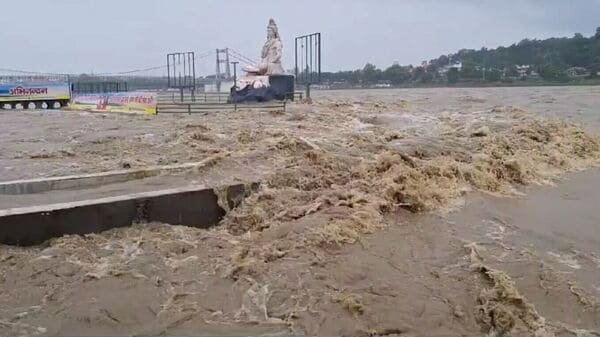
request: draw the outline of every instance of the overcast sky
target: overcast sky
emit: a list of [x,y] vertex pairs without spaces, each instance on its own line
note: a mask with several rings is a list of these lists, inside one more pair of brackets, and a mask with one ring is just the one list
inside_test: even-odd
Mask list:
[[[413,64],[464,48],[494,47],[511,44],[525,38],[545,38],[555,36],[571,36],[577,32],[589,37],[600,24],[600,0],[341,0],[201,0],[5,0],[0,13],[0,67],[50,72],[115,72],[164,64],[167,52],[191,50],[200,53],[217,48],[230,47],[256,60],[266,37],[266,26],[271,16],[277,21],[283,39],[285,69],[293,68],[293,37],[307,33],[323,32],[323,66],[325,70],[356,69],[369,62],[384,68],[396,61],[402,64]],[[214,58],[198,60],[198,69],[203,73],[214,72]]]

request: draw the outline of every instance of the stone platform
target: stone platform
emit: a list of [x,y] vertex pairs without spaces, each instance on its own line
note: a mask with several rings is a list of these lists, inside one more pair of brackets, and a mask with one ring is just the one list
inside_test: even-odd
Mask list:
[[154,167],[146,171],[142,170],[119,171],[58,178],[38,179],[27,181],[4,182],[0,191],[0,243],[12,245],[38,245],[49,239],[68,234],[85,234],[101,232],[113,228],[129,226],[134,223],[155,222],[204,228],[216,225],[229,210],[235,207],[247,196],[258,187],[258,183],[237,183],[214,187],[193,182],[190,175],[169,175],[140,177],[170,170],[179,170],[196,166],[200,163],[191,163],[182,165],[163,167]]

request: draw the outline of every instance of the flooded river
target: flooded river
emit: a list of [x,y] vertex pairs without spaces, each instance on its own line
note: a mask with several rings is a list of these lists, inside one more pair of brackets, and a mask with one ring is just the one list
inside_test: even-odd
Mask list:
[[188,184],[230,181],[248,181],[259,177],[263,187],[238,208],[230,211],[217,227],[207,230],[156,223],[142,224],[91,235],[57,238],[37,247],[0,246],[0,334],[28,336],[155,336],[205,335],[230,336],[263,335],[384,336],[600,336],[600,212],[597,206],[600,195],[600,87],[547,88],[484,88],[322,91],[315,93],[315,104],[291,105],[285,113],[243,111],[191,116],[144,116],[59,112],[0,112],[0,122],[8,128],[0,137],[0,175],[7,180],[196,161],[215,156],[214,164],[204,170],[163,179]]

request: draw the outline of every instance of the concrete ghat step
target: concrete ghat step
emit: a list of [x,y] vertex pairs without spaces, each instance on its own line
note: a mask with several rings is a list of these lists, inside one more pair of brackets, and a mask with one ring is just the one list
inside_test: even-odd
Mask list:
[[202,167],[213,161],[214,157],[210,157],[198,162],[170,165],[146,167],[142,169],[120,170],[89,174],[74,175],[68,176],[21,180],[0,182],[0,194],[11,195],[30,194],[56,190],[90,187],[123,182],[136,179],[141,179],[167,173],[183,172],[184,171]]
[[256,188],[259,184],[238,184],[219,188],[207,188],[203,186],[197,186],[133,194],[73,202],[0,210],[0,243],[5,244],[27,246],[40,244],[49,239],[69,234],[84,234],[95,233],[114,228],[129,226],[134,223],[139,223],[156,221],[176,225],[184,225],[201,228],[206,228],[217,224],[226,213],[226,209],[231,209],[235,207]]

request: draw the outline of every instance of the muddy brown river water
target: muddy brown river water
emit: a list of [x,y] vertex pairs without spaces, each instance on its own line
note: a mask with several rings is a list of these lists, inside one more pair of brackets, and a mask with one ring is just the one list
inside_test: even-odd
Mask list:
[[[286,113],[241,112],[190,116],[141,116],[59,112],[0,112],[0,122],[7,128],[0,136],[0,178],[6,180],[51,176],[201,160],[216,155],[215,164],[202,171],[167,177],[163,181],[192,184],[231,181],[247,181],[259,176],[263,187],[213,229],[207,230],[151,223],[85,236],[70,236],[52,240],[41,246],[24,248],[0,246],[0,336],[286,336],[600,336],[600,170],[600,87],[550,87],[540,88],[424,89],[316,92],[313,105],[292,105]],[[107,192],[123,188],[128,184],[103,187]]]

